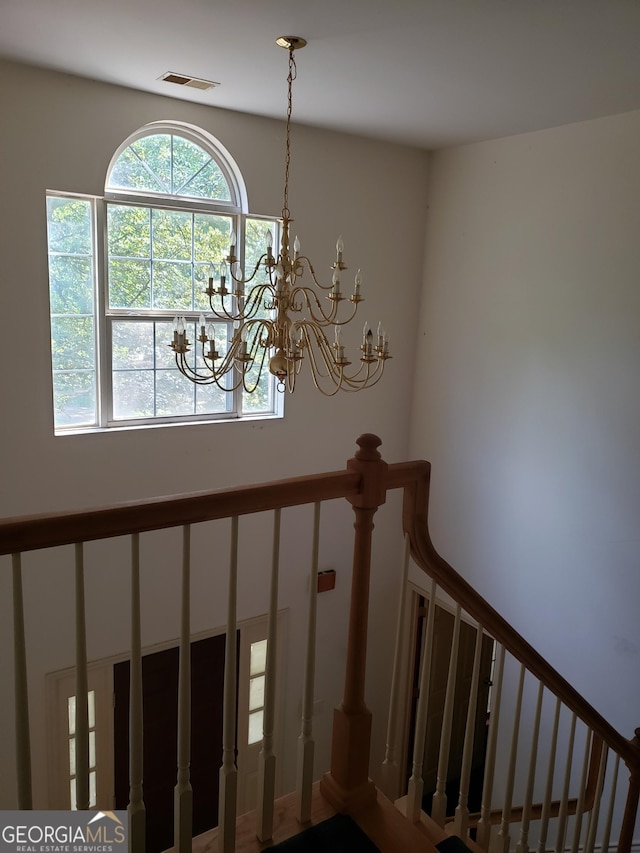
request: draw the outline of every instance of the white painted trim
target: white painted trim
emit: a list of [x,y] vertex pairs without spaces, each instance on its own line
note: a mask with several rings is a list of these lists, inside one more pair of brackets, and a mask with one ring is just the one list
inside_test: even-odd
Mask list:
[[[68,758],[66,747],[68,737],[66,699],[75,693],[75,666],[45,674],[45,699],[47,778],[47,808],[68,810]],[[114,773],[113,764],[114,742],[113,719],[113,665],[130,659],[128,652],[88,662],[88,690],[96,690],[96,742],[98,774],[98,805],[103,808],[113,809]],[[286,642],[288,610],[280,610],[278,614],[278,639],[279,655],[275,726],[275,752],[280,757],[282,746],[282,729],[281,718],[286,677],[283,651]],[[266,638],[267,614],[239,622],[237,627],[241,632],[241,649],[243,632],[253,633],[262,622]],[[179,646],[179,637],[162,642],[146,646],[142,650],[143,656]],[[225,633],[224,626],[191,634],[191,643]],[[281,790],[280,771],[277,775],[277,791]],[[240,732],[240,698],[239,694],[238,724]]]

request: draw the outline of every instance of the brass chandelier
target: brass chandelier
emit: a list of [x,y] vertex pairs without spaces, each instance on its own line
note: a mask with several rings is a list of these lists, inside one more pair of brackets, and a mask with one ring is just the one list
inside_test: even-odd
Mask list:
[[[258,259],[252,272],[245,278],[236,252],[236,239],[232,231],[228,257],[221,265],[218,286],[210,276],[206,290],[213,317],[199,316],[197,340],[201,346],[202,366],[191,366],[187,358],[191,345],[187,337],[187,322],[183,316],[175,319],[171,345],[179,371],[195,384],[215,384],[226,392],[242,386],[249,393],[256,390],[266,364],[277,380],[278,390],[293,393],[303,362],[308,361],[314,385],[327,397],[340,391],[356,391],[375,385],[382,376],[386,360],[390,358],[388,337],[379,323],[375,338],[371,328],[365,323],[358,362],[352,370],[341,339],[341,328],[352,321],[363,298],[361,292],[362,277],[359,269],[355,277],[353,292],[347,297],[342,294],[341,275],[347,268],[344,262],[342,236],[337,239],[331,284],[321,284],[308,257],[301,254],[298,236],[294,240],[292,253],[290,246],[290,227],[292,220],[288,206],[292,101],[292,84],[296,77],[295,50],[306,46],[305,38],[284,35],[275,42],[289,52],[284,189],[280,246],[277,258],[273,253],[273,234],[266,232],[266,252]],[[225,352],[221,354],[216,349],[214,319],[234,323],[234,332]],[[307,270],[312,284],[307,285],[299,281]],[[348,313],[340,306],[345,300],[350,303]],[[329,302],[325,310],[321,301],[322,295]]]

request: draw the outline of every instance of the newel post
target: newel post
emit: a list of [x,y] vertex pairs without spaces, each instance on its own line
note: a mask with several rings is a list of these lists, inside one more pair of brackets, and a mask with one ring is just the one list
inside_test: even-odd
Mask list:
[[359,448],[354,458],[348,461],[347,469],[361,474],[361,489],[357,495],[349,499],[355,511],[355,529],[349,629],[343,701],[340,707],[334,710],[331,769],[321,780],[321,791],[338,811],[347,812],[367,802],[375,800],[375,787],[369,777],[369,761],[371,730],[371,713],[366,705],[364,696],[366,664],[371,547],[374,514],[385,501],[387,466],[377,449],[382,442],[376,435],[364,434],[357,441]]
[[640,796],[640,728],[635,729],[635,735],[631,742],[636,748],[638,752],[638,757],[634,766],[628,765],[630,772],[629,786],[623,819],[618,842],[618,848],[619,853],[629,853],[632,847],[634,839],[633,837]]

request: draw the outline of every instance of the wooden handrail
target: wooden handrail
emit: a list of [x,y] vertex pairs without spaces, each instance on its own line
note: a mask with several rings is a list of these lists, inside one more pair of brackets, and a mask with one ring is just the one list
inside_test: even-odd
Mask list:
[[360,478],[357,472],[339,471],[225,490],[206,491],[176,496],[166,496],[144,501],[133,501],[91,510],[46,514],[0,520],[0,555],[41,549],[167,528],[345,497],[359,494]]
[[633,774],[640,775],[640,746],[637,740],[627,740],[611,725],[483,598],[437,553],[431,541],[428,530],[428,508],[430,477],[430,464],[426,462],[412,463],[413,482],[404,484],[403,527],[410,540],[412,556],[419,567],[437,581],[438,585],[459,604],[496,640],[502,645],[590,728],[595,734],[621,756]]
[[[0,555],[16,553],[166,528],[344,497],[354,498],[362,493],[361,475],[354,469],[287,479],[270,483],[124,503],[93,510],[10,518],[0,522]],[[603,740],[620,755],[635,775],[640,777],[640,745],[637,740],[627,740],[618,732],[437,553],[428,533],[428,504],[431,465],[425,461],[389,464],[383,479],[385,490],[404,488],[403,526],[410,539],[412,555],[418,566],[429,575],[500,643]]]

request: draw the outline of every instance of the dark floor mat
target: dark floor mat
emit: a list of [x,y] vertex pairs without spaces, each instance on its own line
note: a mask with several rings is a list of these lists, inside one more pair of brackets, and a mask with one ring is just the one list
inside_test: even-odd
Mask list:
[[381,853],[374,844],[349,816],[339,814],[305,830],[300,834],[271,847],[268,851],[278,851],[282,853]]

